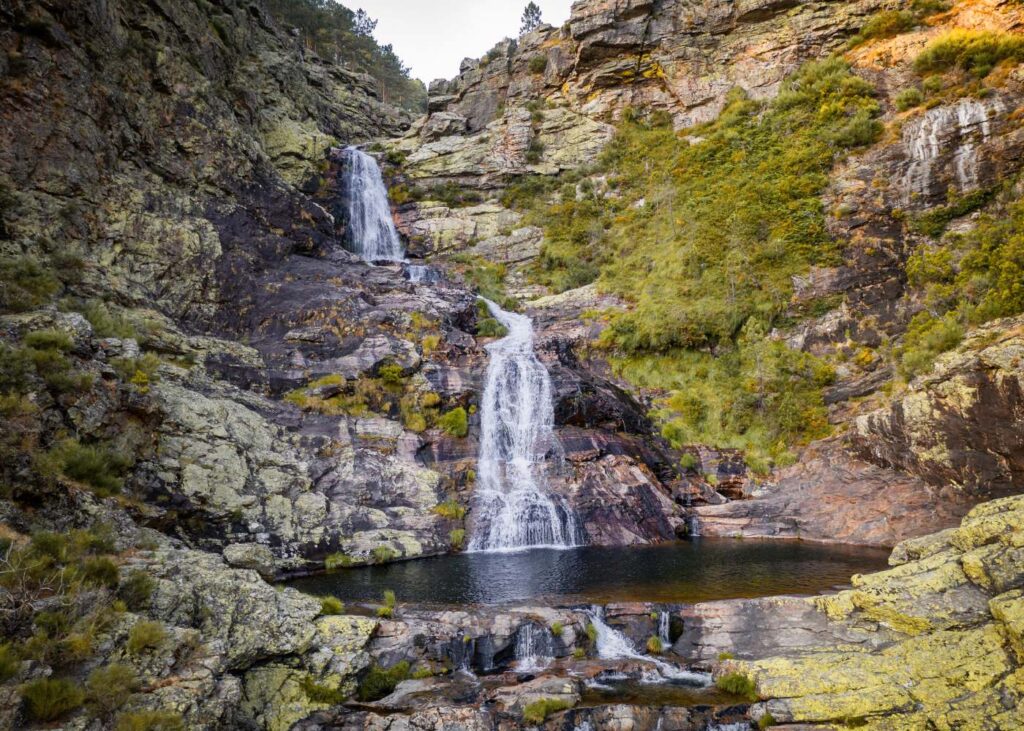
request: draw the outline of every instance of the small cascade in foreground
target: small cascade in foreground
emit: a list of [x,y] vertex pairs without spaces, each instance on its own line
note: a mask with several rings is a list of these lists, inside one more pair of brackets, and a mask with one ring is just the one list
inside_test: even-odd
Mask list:
[[490,312],[509,332],[505,337],[486,346],[490,356],[481,408],[481,438],[479,451],[476,525],[469,546],[469,551],[494,551],[541,547],[571,547],[581,543],[575,515],[562,501],[546,492],[541,466],[547,454],[557,446],[553,431],[554,416],[551,381],[547,370],[533,352],[533,324],[528,317],[504,311],[494,303],[484,299]]
[[351,250],[368,262],[381,261],[402,261],[404,257],[403,247],[393,219],[381,171],[375,159],[353,146],[346,148],[345,182],[348,208],[348,228],[347,237]]
[[671,644],[670,637],[670,624],[671,612],[663,610],[659,614],[659,618],[658,637],[665,647],[667,647]]
[[528,622],[520,627],[516,634],[514,653],[516,661],[516,669],[520,672],[536,672],[544,669],[553,661],[554,651],[554,637],[547,628]]
[[657,682],[664,680],[704,687],[711,685],[710,674],[683,670],[671,664],[654,657],[638,653],[625,635],[609,626],[604,620],[604,612],[602,607],[594,606],[587,613],[590,620],[596,631],[596,646],[599,657],[603,659],[623,659],[636,660],[653,665],[657,673],[657,677],[644,675],[644,682]]

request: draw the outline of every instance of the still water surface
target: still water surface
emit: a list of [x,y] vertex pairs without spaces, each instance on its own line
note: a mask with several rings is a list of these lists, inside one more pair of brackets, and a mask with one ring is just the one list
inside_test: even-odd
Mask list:
[[402,602],[448,605],[533,603],[550,605],[633,601],[683,603],[784,594],[814,594],[848,584],[851,575],[885,568],[888,551],[861,547],[826,545],[794,541],[706,539],[643,547],[587,547],[565,550],[538,549],[511,553],[466,553],[376,566],[348,569],[294,580],[289,585],[315,595],[333,595],[350,602],[379,600],[385,589],[392,589]]

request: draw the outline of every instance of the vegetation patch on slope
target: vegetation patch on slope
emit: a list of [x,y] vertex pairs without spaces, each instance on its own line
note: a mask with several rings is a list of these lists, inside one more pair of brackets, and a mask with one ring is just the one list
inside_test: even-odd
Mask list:
[[838,57],[806,64],[786,82],[778,98],[763,104],[734,91],[718,120],[679,135],[658,114],[642,120],[630,114],[586,181],[570,180],[554,193],[550,184],[524,183],[507,195],[509,202],[549,201],[530,212],[531,221],[545,226],[546,243],[534,275],[557,291],[591,282],[633,304],[629,311],[611,315],[601,343],[620,357],[621,373],[639,385],[668,390],[659,412],[666,436],[676,444],[695,441],[747,448],[755,464],[787,456],[785,447],[827,434],[821,387],[832,378],[827,366],[768,337],[774,328],[791,324],[792,278],[814,266],[836,263],[840,252],[826,231],[821,195],[835,162],[853,149],[873,143],[882,131],[873,87]]

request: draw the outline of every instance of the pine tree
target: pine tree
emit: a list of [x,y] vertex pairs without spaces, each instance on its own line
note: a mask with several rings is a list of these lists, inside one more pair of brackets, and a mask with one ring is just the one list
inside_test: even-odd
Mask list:
[[525,8],[523,12],[521,23],[520,35],[530,32],[541,24],[542,20],[542,12],[540,8],[536,3],[531,1]]

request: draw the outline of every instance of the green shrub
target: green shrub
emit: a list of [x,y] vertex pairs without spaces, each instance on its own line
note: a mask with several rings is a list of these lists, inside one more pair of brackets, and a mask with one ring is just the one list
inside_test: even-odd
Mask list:
[[131,627],[127,644],[128,651],[134,655],[138,655],[145,651],[159,649],[166,641],[168,636],[166,630],[161,622],[145,620],[137,623]]
[[125,602],[128,609],[135,611],[145,609],[148,605],[156,584],[155,580],[142,570],[133,570],[121,583],[116,594]]
[[736,672],[731,672],[717,678],[715,682],[717,688],[724,691],[744,698],[752,701],[757,699],[756,688],[754,681],[744,673]]
[[577,647],[573,649],[572,655],[574,659],[582,659],[586,657],[586,652],[582,647]]
[[130,321],[121,315],[113,313],[107,304],[98,300],[91,300],[82,305],[81,312],[90,323],[96,336],[102,338],[114,337],[124,339],[138,339],[138,333]]
[[886,10],[877,13],[870,17],[858,34],[864,39],[887,38],[892,37],[913,29],[917,24],[917,18],[914,13],[906,10]]
[[567,700],[559,698],[543,698],[526,705],[523,710],[523,718],[527,723],[534,724],[539,724],[544,722],[549,715],[568,709],[572,707],[572,703]]
[[777,722],[774,718],[769,712],[765,712],[758,720],[757,727],[758,725],[758,729],[766,729],[775,726]]
[[660,637],[652,636],[647,640],[646,647],[648,652],[652,654],[661,654],[664,650],[664,646]]
[[335,597],[331,596],[321,598],[321,615],[339,615],[343,614],[345,610],[345,606],[343,602]]
[[468,416],[466,410],[462,407],[457,407],[439,417],[438,422],[438,426],[447,433],[458,438],[465,438],[468,434]]
[[476,336],[480,337],[499,338],[506,336],[508,332],[507,328],[496,319],[488,316],[477,320]]
[[185,731],[184,722],[180,715],[174,713],[161,711],[143,711],[132,713],[127,713],[119,716],[115,725],[115,731]]
[[956,29],[931,42],[914,61],[915,71],[922,75],[944,72],[956,68],[980,78],[987,76],[998,64],[1004,61],[1021,62],[1024,58],[1024,38],[1020,34]]
[[33,720],[44,722],[54,721],[80,707],[85,699],[85,694],[80,686],[68,679],[54,679],[45,678],[31,681],[20,688],[20,695],[25,703],[28,714]]
[[103,667],[97,668],[90,673],[86,682],[86,686],[90,703],[94,705],[102,716],[106,716],[121,708],[138,688],[139,682],[134,669],[126,665],[118,664],[113,664]]
[[436,676],[435,670],[428,665],[424,665],[419,667],[412,673],[411,677],[414,679],[424,679]]
[[901,371],[905,377],[910,378],[929,371],[940,354],[955,347],[963,340],[964,332],[956,312],[951,312],[941,317],[936,317],[927,311],[916,314],[908,326],[903,345],[900,351],[900,363]]
[[734,659],[735,657],[733,653],[726,651],[718,654],[717,659],[720,661],[724,661]]
[[537,75],[542,74],[546,71],[548,63],[547,57],[543,55],[537,55],[530,58],[528,65],[530,73]]
[[85,580],[90,583],[96,585],[111,588],[117,588],[120,579],[118,566],[109,558],[105,557],[93,557],[85,560],[83,564],[83,571]]
[[371,702],[379,700],[393,692],[398,683],[409,677],[410,666],[408,662],[404,660],[387,669],[375,665],[370,668],[359,684],[356,695],[360,702]]
[[905,111],[918,106],[924,102],[924,95],[922,91],[916,87],[910,87],[900,92],[895,98],[895,105],[899,111]]
[[378,378],[382,381],[384,385],[393,387],[402,385],[404,379],[402,367],[394,363],[387,363],[380,366],[378,370]]
[[83,445],[74,440],[66,440],[57,448],[56,455],[62,472],[68,477],[93,487],[98,495],[105,496],[120,492],[123,486],[123,478],[133,461],[112,447],[104,444],[92,445]]
[[73,342],[71,338],[67,333],[57,330],[41,330],[32,332],[26,334],[24,338],[25,345],[36,350],[53,350],[65,352],[69,351],[73,346]]
[[26,256],[16,258],[0,259],[0,309],[18,312],[30,310],[46,304],[60,289],[60,282],[53,273],[36,259]]
[[681,456],[679,463],[681,469],[688,472],[696,470],[700,465],[699,457],[690,452],[686,452]]
[[555,621],[550,627],[550,631],[554,637],[559,638],[563,635],[564,631],[564,624],[559,621]]
[[433,508],[433,512],[449,520],[460,521],[464,519],[468,509],[453,498],[450,498],[437,505]]
[[596,643],[598,636],[598,631],[596,626],[592,623],[588,623],[585,628],[585,632],[589,642],[592,646]]
[[13,646],[9,643],[0,644],[0,683],[6,682],[17,674],[20,668],[21,662]]

